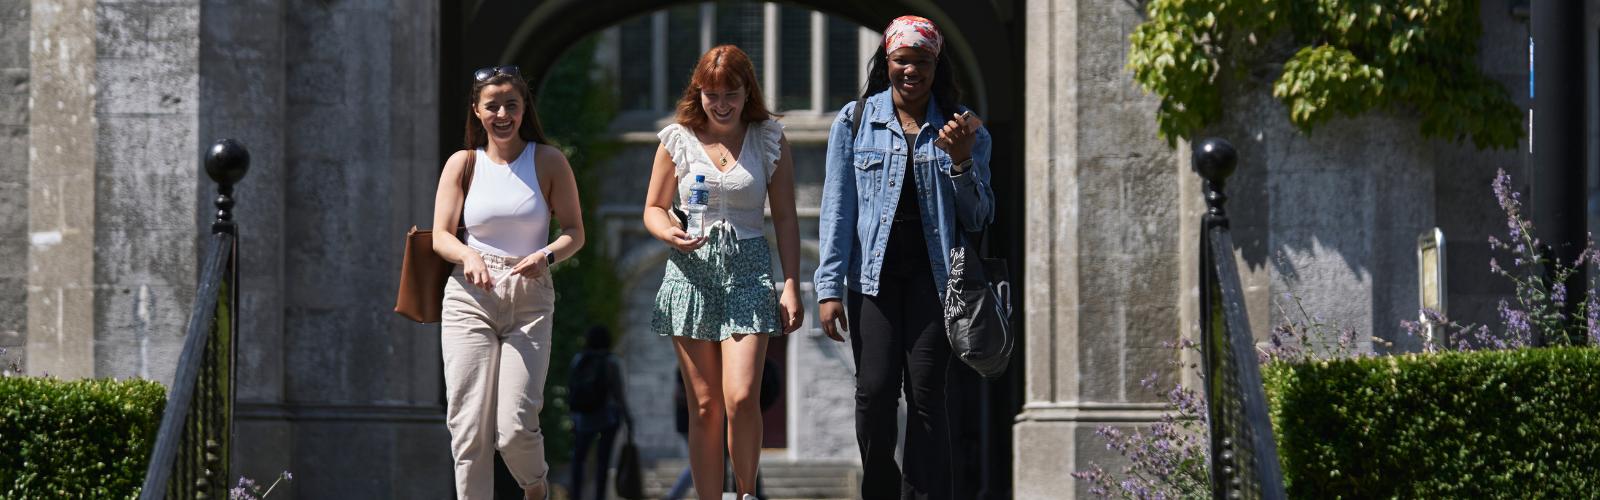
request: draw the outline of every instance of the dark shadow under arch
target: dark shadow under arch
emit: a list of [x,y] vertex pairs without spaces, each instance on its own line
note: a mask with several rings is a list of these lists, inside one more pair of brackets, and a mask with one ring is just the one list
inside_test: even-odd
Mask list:
[[[991,253],[1009,258],[1015,298],[1025,296],[1023,269],[1024,178],[1022,165],[1027,103],[1023,92],[1025,35],[1023,0],[888,0],[867,2],[846,0],[797,0],[782,2],[824,12],[870,27],[881,27],[898,15],[913,14],[929,17],[945,31],[957,77],[966,92],[965,101],[983,116],[994,140],[992,164],[997,213],[988,238]],[[468,75],[474,68],[517,61],[530,82],[542,82],[546,74],[571,46],[593,33],[639,15],[678,5],[702,3],[678,0],[483,0],[475,2],[440,1],[440,158],[446,158],[459,147]],[[1009,498],[1011,493],[1011,424],[1020,409],[1026,344],[1014,354],[1011,371],[1000,380],[974,383],[982,387],[989,446],[978,454],[976,467],[989,482],[982,498]],[[1017,299],[1016,327],[1022,327],[1023,304]]]

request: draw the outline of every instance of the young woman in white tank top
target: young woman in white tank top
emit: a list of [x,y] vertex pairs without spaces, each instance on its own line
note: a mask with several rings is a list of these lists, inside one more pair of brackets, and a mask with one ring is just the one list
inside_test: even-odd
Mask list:
[[[539,417],[549,363],[554,291],[547,266],[575,255],[585,241],[575,176],[563,153],[546,142],[531,102],[530,90],[513,65],[480,69],[475,72],[467,118],[466,149],[453,154],[445,164],[436,195],[433,229],[435,251],[458,267],[447,284],[441,316],[441,341],[447,400],[447,418],[458,499],[487,499],[493,497],[493,457],[497,449],[529,499],[547,498],[549,489]],[[561,224],[561,234],[552,241],[548,240],[552,216]],[[465,219],[467,242],[456,237],[457,221]],[[468,185],[462,183],[470,160],[473,174]]]

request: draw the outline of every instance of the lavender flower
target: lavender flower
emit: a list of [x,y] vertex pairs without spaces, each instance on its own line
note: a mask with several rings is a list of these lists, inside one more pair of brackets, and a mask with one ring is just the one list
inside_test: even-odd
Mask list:
[[246,476],[240,476],[236,486],[229,490],[229,500],[263,500],[282,482],[292,480],[292,474],[287,471],[282,471],[272,484],[263,489],[257,482]]

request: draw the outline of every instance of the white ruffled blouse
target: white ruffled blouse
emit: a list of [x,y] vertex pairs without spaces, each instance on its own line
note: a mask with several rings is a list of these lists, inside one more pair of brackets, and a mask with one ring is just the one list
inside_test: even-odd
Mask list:
[[704,175],[709,191],[708,209],[704,215],[707,224],[723,223],[735,230],[738,239],[763,237],[767,190],[780,153],[780,141],[783,126],[776,120],[769,120],[747,124],[742,150],[725,173],[718,169],[693,131],[677,123],[667,126],[657,134],[675,164],[680,206],[685,202],[695,175]]

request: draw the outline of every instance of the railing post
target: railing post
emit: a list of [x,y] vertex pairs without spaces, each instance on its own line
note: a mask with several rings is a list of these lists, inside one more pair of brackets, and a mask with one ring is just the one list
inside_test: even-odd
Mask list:
[[1224,192],[1226,181],[1236,171],[1237,154],[1232,145],[1224,140],[1216,138],[1207,138],[1195,144],[1193,148],[1192,164],[1194,169],[1204,180],[1202,187],[1207,208],[1204,218],[1205,229],[1218,226],[1225,227],[1229,224],[1224,206],[1228,199]]
[[1205,392],[1208,409],[1208,425],[1211,463],[1210,472],[1213,498],[1235,498],[1240,485],[1231,430],[1229,426],[1228,403],[1223,391],[1227,377],[1225,360],[1221,357],[1226,351],[1226,345],[1218,345],[1222,339],[1219,330],[1225,332],[1226,325],[1219,325],[1222,315],[1214,307],[1220,303],[1220,293],[1213,264],[1218,256],[1212,254],[1210,229],[1229,227],[1224,205],[1227,200],[1224,190],[1226,181],[1236,168],[1237,154],[1228,142],[1214,138],[1200,141],[1193,146],[1192,167],[1202,178],[1202,193],[1207,207],[1202,219],[1200,235],[1200,293],[1201,343],[1204,375],[1206,379]]
[[210,376],[205,377],[213,397],[208,403],[210,415],[216,425],[204,443],[206,469],[214,479],[220,479],[220,483],[196,487],[206,493],[220,493],[215,499],[227,496],[231,466],[237,379],[237,344],[239,292],[240,288],[238,262],[240,240],[233,217],[233,188],[248,172],[250,160],[248,150],[235,139],[221,139],[208,150],[205,165],[206,174],[218,184],[218,195],[214,202],[217,208],[216,219],[211,226],[213,235],[228,235],[222,240],[227,247],[219,305],[208,356],[212,361],[209,365]]
[[248,171],[249,155],[243,146],[232,140],[221,140],[209,149],[205,163],[206,173],[218,184],[217,213],[203,251],[199,285],[185,335],[184,343],[140,493],[140,499],[177,498],[221,499],[228,496],[236,375],[236,355],[235,342],[238,303],[237,230],[233,220],[233,187]]
[[1232,145],[1222,139],[1208,138],[1194,144],[1192,163],[1194,169],[1204,180],[1202,187],[1207,208],[1200,233],[1200,318],[1211,462],[1212,498],[1285,498],[1271,423],[1267,415],[1265,396],[1237,273],[1225,204],[1227,200],[1224,190],[1228,177],[1235,171],[1238,156]]
[[234,139],[223,139],[218,141],[208,150],[205,162],[205,169],[209,177],[218,184],[218,196],[215,201],[217,209],[216,219],[212,226],[212,233],[225,233],[237,236],[236,228],[232,215],[233,202],[232,195],[234,185],[242,179],[248,171],[250,160],[248,150]]

